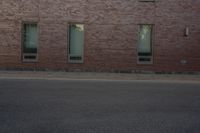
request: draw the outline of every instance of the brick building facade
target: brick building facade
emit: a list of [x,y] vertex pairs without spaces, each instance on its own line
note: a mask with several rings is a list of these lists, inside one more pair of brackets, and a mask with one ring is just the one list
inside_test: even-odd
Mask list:
[[[83,71],[142,71],[158,71],[171,72],[200,71],[200,0],[110,0],[0,0],[0,68],[17,69],[41,69],[64,70],[70,70],[79,69]],[[81,24],[84,28],[83,50],[81,62],[71,62],[70,59],[78,60],[81,58],[75,57],[69,58],[69,32],[70,24]],[[23,49],[24,30],[25,24],[31,24],[37,26],[37,51],[35,52],[37,57],[25,56]],[[142,25],[151,26],[151,50],[150,54],[141,54],[138,52],[141,29]],[[29,61],[23,60],[30,57]]]

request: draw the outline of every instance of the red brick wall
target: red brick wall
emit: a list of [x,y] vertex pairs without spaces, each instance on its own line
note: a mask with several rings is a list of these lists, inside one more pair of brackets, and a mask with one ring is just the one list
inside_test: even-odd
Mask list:
[[[200,1],[196,0],[156,0],[156,2],[140,2],[136,0],[53,0],[0,0],[0,68],[20,68],[43,69],[59,69],[64,70],[77,69],[95,71],[129,70],[160,71],[170,72],[173,71],[200,71]],[[39,49],[38,53],[39,59],[37,63],[23,63],[21,59],[21,26],[23,21],[34,21],[38,22],[39,30]],[[67,26],[69,22],[81,22],[85,24],[85,31],[84,64],[72,64],[68,63],[67,44]],[[137,65],[137,58],[138,24],[154,24],[154,45],[153,43],[154,63],[151,65]],[[184,29],[189,26],[190,32],[188,37],[184,37]],[[181,64],[181,60],[186,60],[188,64]]]

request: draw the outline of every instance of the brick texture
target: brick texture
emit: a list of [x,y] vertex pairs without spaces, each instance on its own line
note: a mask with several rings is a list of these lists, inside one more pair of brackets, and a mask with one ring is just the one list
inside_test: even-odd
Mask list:
[[[147,71],[179,72],[192,71],[200,71],[200,0],[157,0],[154,2],[139,2],[139,0],[0,0],[0,68],[40,69],[69,70],[78,69],[84,71]],[[34,63],[23,63],[21,56],[21,30],[23,21],[32,22],[38,22],[39,32],[38,62]],[[68,51],[67,30],[69,22],[79,22],[85,24],[84,64],[72,64],[68,63]],[[138,32],[139,28],[138,24],[154,24],[154,32],[153,55],[154,63],[151,65],[137,65],[137,52]],[[184,30],[187,26],[190,30],[188,38],[184,36]],[[187,61],[186,65],[181,63],[182,60]]]

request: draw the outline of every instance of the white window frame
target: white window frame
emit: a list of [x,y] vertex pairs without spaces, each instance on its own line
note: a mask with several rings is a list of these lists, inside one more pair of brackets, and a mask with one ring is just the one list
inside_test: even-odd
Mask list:
[[[22,52],[21,51],[22,55],[22,62],[29,63],[33,62],[33,63],[38,61],[38,53],[39,39],[39,30],[38,23],[36,22],[29,22],[26,21],[22,22],[22,26],[21,30],[22,28],[21,35],[21,40],[22,38],[21,43],[21,50]],[[24,53],[24,42],[25,44],[24,40],[24,35],[25,37],[24,33],[25,35],[24,30],[24,26],[27,25],[32,25],[30,24],[35,24],[37,27],[37,45],[36,43],[37,49],[37,53]],[[25,58],[28,57],[35,57],[33,59],[29,58]]]
[[[71,22],[69,23],[68,24],[68,61],[69,63],[80,64],[84,63],[84,55],[85,41],[85,27],[84,23],[76,22]],[[76,55],[70,54],[70,26],[75,24],[79,24],[84,26],[83,37],[83,46],[82,51],[81,60],[73,60],[70,58],[79,58],[80,55]]]
[[[153,53],[154,49],[153,51],[154,41],[154,31],[155,25],[153,24],[138,24],[138,36],[137,51],[137,64],[150,65],[152,65],[154,61],[152,60],[154,59],[153,57],[154,53],[153,55],[154,51]],[[147,56],[143,55],[139,55],[139,48],[140,34],[140,27],[143,25],[147,25],[151,26],[151,55],[145,55]],[[141,61],[141,59],[147,60],[151,60],[149,61]]]

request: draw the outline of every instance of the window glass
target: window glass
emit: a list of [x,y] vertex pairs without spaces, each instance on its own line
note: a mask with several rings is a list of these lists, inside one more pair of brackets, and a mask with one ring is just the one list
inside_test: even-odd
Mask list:
[[84,25],[82,24],[70,24],[69,27],[69,61],[71,61],[75,63],[78,62],[76,63],[81,63],[83,60],[83,55],[84,39]]
[[24,51],[22,52],[27,53],[37,53],[37,24],[24,24],[24,40],[23,49]]
[[80,24],[72,24],[74,25],[70,25],[70,54],[73,55],[78,55],[82,56],[83,52],[84,35],[84,26]]
[[151,36],[152,32],[152,26],[150,25],[142,25],[140,26],[139,39],[139,44],[138,49],[139,55],[151,55],[152,51],[151,45],[152,41],[151,38],[152,40],[152,34]]

